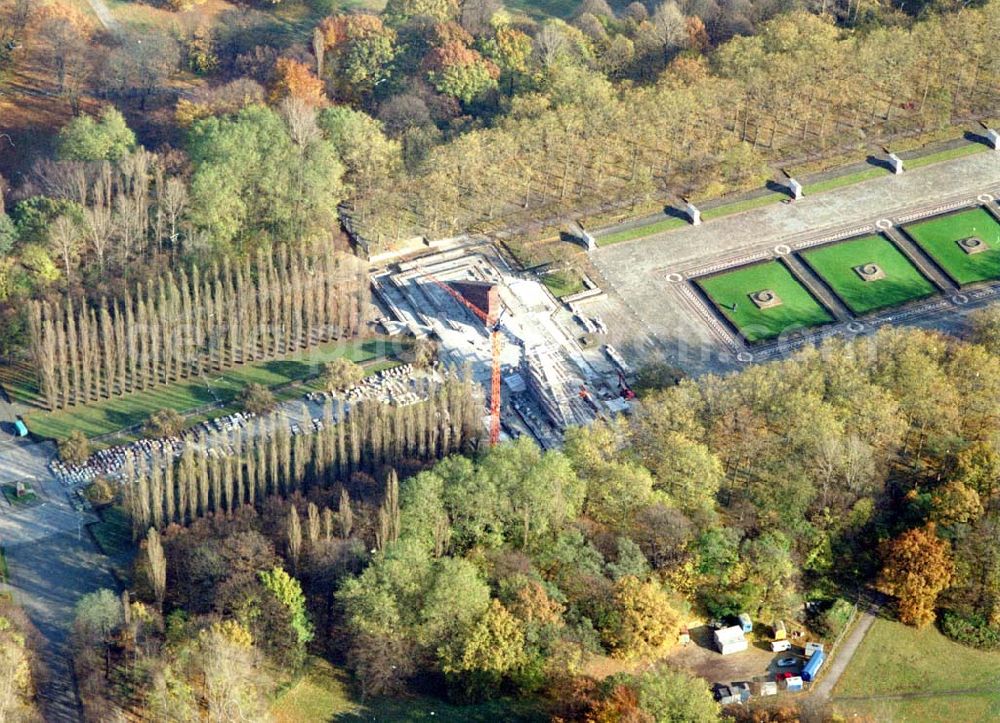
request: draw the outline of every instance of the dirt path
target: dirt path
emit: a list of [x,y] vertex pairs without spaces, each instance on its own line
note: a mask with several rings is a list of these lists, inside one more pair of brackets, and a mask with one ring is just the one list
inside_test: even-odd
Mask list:
[[121,27],[119,22],[115,18],[103,0],[88,0],[91,7],[105,29],[115,32],[119,31]]
[[879,610],[884,601],[880,596],[872,600],[858,621],[838,648],[824,675],[817,685],[811,690],[811,697],[816,703],[825,704],[830,698],[831,694],[878,615]]

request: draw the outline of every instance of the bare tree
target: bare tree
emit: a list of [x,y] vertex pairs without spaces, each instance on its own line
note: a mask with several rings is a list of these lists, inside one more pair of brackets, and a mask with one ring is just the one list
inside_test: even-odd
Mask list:
[[49,241],[57,251],[63,262],[65,276],[67,280],[71,279],[73,269],[76,265],[82,243],[82,238],[80,230],[75,221],[66,215],[61,215],[53,221],[48,230]]

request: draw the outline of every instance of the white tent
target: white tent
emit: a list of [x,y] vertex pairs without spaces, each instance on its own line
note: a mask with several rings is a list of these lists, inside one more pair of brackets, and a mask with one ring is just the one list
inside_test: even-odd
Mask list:
[[743,651],[748,649],[748,643],[742,629],[738,626],[723,628],[715,631],[714,636],[716,646],[721,654],[725,655]]

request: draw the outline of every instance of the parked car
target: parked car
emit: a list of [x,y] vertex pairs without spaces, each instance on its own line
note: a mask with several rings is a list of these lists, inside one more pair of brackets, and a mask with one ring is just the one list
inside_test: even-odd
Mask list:
[[794,657],[785,657],[778,660],[776,664],[779,667],[790,667],[794,666],[798,664],[798,658]]
[[717,684],[713,686],[713,696],[716,701],[720,701],[722,698],[729,697],[731,694],[729,687],[721,684]]

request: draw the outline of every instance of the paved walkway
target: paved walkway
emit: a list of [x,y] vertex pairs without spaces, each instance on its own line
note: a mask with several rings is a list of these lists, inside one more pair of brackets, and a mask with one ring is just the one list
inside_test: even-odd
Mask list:
[[103,0],[88,0],[91,7],[105,29],[116,32],[120,30],[120,25]]
[[79,721],[81,716],[69,648],[69,640],[75,605],[81,595],[106,587],[115,589],[117,584],[107,568],[108,561],[95,547],[84,525],[97,519],[92,515],[78,512],[72,508],[63,488],[50,477],[46,465],[56,449],[51,443],[35,444],[21,441],[0,443],[0,484],[28,479],[41,501],[31,506],[12,505],[4,498],[0,498],[0,543],[4,547],[10,575],[9,587],[45,640],[42,658],[48,670],[48,679],[42,682],[39,690],[45,720],[49,722]]
[[832,660],[818,684],[812,689],[810,694],[813,701],[818,704],[825,704],[839,681],[878,615],[883,599],[879,596],[871,602],[847,636],[836,650]]
[[609,341],[624,354],[641,361],[653,346],[659,349],[651,356],[669,360],[693,374],[734,369],[734,362],[721,353],[726,350],[701,317],[693,313],[671,281],[671,273],[682,273],[719,261],[750,261],[749,256],[798,239],[822,237],[873,224],[876,220],[893,217],[906,210],[929,211],[955,197],[970,200],[985,192],[1000,193],[1000,152],[984,152],[911,170],[899,176],[888,175],[793,202],[779,203],[638,239],[598,248],[589,257],[609,295],[588,303],[588,310],[601,315],[611,330]]

